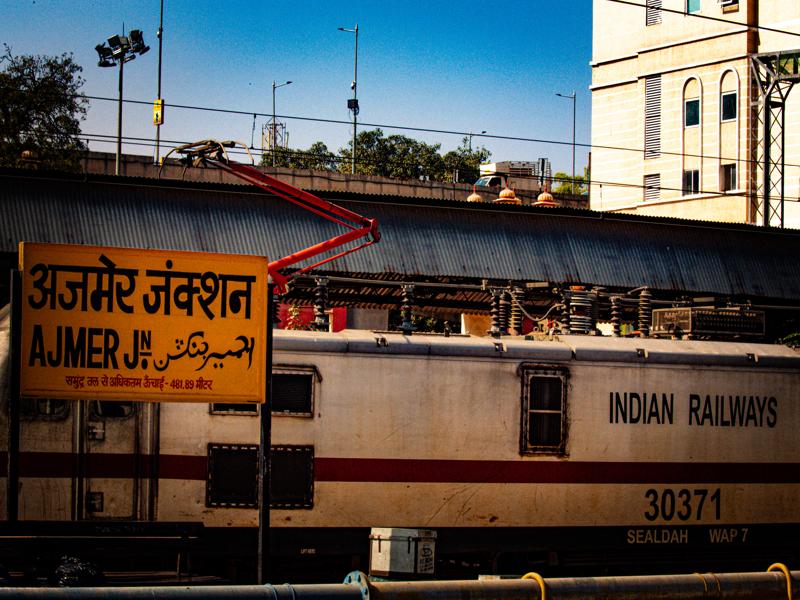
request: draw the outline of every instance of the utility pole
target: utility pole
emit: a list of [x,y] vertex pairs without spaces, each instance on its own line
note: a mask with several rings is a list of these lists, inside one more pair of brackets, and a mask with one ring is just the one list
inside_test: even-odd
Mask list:
[[576,121],[576,93],[575,91],[570,95],[564,95],[556,92],[556,95],[563,98],[571,99],[573,104],[573,115],[572,138],[572,171],[571,192],[574,196],[575,190],[575,153],[576,143],[575,139]]
[[290,85],[293,81],[287,81],[281,84],[276,84],[275,80],[273,80],[272,89],[272,138],[271,142],[272,158],[272,166],[276,167],[276,143],[277,139],[276,137],[277,133],[276,110],[276,89],[285,86]]
[[160,21],[157,35],[159,42],[157,88],[157,102],[159,103],[161,112],[160,118],[156,125],[156,136],[155,164],[160,164],[160,128],[163,121],[163,111],[164,109],[162,95],[162,62],[163,40],[163,27],[164,5],[164,0],[160,1]]
[[359,106],[357,96],[357,76],[358,54],[358,40],[359,28],[356,22],[355,29],[350,29],[339,27],[338,30],[355,34],[354,74],[353,80],[350,87],[353,91],[353,96],[351,100],[348,100],[348,109],[352,110],[353,114],[352,165],[350,173],[355,174],[356,170],[356,155],[357,133],[357,116],[359,112]]

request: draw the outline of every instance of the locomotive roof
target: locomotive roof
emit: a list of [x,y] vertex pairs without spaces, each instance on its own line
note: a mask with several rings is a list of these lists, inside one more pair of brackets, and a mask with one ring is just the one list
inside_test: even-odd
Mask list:
[[800,369],[800,353],[786,346],[736,341],[673,340],[649,338],[620,338],[570,335],[549,339],[508,336],[497,338],[457,335],[450,336],[418,334],[409,336],[394,332],[376,332],[361,330],[346,330],[336,333],[274,330],[274,346],[277,351],[324,353],[358,353],[384,355],[419,355],[511,359],[523,361],[540,361],[617,362],[647,364],[674,364],[787,368]]

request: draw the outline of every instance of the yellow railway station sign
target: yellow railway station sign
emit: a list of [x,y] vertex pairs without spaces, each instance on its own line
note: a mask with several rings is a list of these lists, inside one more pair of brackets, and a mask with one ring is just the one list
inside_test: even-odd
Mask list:
[[243,403],[264,403],[267,312],[267,259],[263,257],[23,242],[19,249],[22,288],[20,378],[21,396],[69,399]]

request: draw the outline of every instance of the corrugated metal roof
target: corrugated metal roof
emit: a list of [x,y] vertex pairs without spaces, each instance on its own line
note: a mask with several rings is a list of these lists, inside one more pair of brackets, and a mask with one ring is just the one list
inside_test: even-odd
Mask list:
[[[645,285],[655,289],[800,301],[800,232],[695,221],[683,221],[565,209],[541,209],[416,200],[367,198],[335,201],[362,214],[379,219],[382,236],[381,243],[333,262],[325,268],[332,273],[354,273],[389,279],[425,277],[587,283],[614,288],[632,288]],[[179,185],[110,178],[56,178],[5,172],[0,174],[0,243],[4,252],[15,252],[19,240],[265,255],[274,259],[331,237],[342,230],[294,206],[259,192],[192,184]]]

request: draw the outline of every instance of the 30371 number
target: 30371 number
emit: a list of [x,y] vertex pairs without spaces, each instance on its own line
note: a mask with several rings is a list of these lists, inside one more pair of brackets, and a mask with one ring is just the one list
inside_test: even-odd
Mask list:
[[707,516],[709,510],[713,512],[713,520],[721,520],[721,496],[719,487],[715,490],[701,489],[691,489],[684,488],[679,490],[667,489],[659,490],[652,488],[645,491],[645,498],[649,503],[648,508],[644,513],[644,517],[650,521],[662,520],[669,521],[677,519],[681,521],[688,521],[693,519],[699,521],[703,519],[704,511]]

